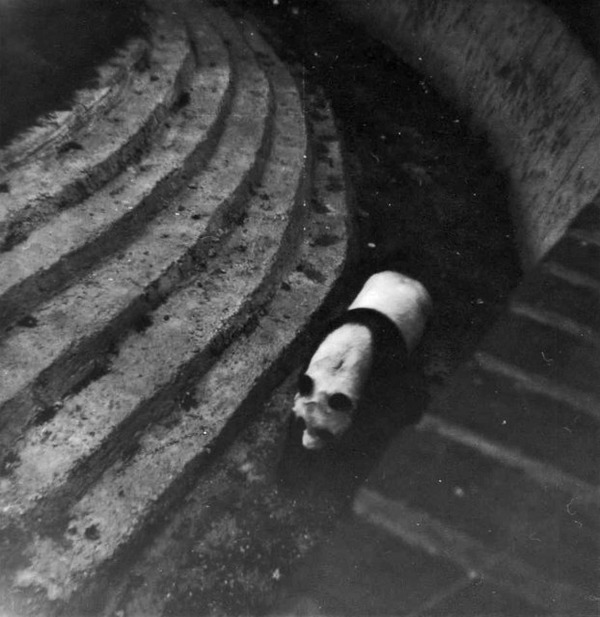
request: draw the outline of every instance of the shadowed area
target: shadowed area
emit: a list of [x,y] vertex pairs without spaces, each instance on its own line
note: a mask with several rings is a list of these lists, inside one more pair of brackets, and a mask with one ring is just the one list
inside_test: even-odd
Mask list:
[[6,144],[18,133],[29,126],[41,115],[53,110],[68,108],[74,89],[93,84],[96,77],[96,67],[129,37],[144,34],[143,12],[145,3],[135,0],[43,0],[1,0],[0,5],[0,71],[3,95],[0,99],[0,146]]

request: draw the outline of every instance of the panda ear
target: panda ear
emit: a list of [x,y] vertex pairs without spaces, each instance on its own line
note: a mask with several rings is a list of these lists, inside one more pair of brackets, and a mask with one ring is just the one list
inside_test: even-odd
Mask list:
[[351,399],[346,395],[342,393],[334,393],[329,397],[328,402],[329,407],[335,411],[349,413],[352,411],[353,405]]
[[306,374],[301,374],[298,379],[297,387],[298,391],[301,396],[307,396],[313,393],[314,387],[314,382],[312,378]]

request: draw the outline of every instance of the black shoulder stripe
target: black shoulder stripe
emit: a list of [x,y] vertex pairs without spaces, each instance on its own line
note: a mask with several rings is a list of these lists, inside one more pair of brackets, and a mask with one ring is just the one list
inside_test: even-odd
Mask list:
[[408,358],[408,349],[405,341],[399,329],[391,319],[377,310],[369,308],[359,308],[346,311],[331,321],[317,344],[314,348],[308,361],[303,370],[307,369],[310,359],[323,340],[333,331],[346,324],[355,324],[367,326],[373,335],[375,354],[375,360],[391,360],[404,366]]
[[352,323],[366,326],[371,331],[374,340],[375,356],[380,358],[393,356],[394,361],[400,361],[403,365],[408,358],[408,350],[407,345],[399,329],[391,319],[379,311],[369,308],[358,308],[347,311],[334,321],[335,326],[332,330],[341,326],[347,323]]

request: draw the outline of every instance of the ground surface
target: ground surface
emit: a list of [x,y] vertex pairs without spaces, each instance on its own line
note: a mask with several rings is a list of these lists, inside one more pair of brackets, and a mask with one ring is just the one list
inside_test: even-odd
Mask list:
[[[391,436],[405,425],[409,414],[398,413],[400,406],[418,414],[491,325],[520,276],[508,214],[506,183],[500,170],[494,169],[486,140],[471,134],[453,109],[434,92],[425,79],[400,63],[386,50],[320,7],[290,2],[267,3],[246,1],[238,10],[252,9],[266,24],[279,53],[288,60],[306,90],[321,86],[332,100],[346,141],[349,174],[354,185],[362,258],[355,280],[348,281],[349,297],[370,271],[393,266],[422,280],[431,291],[436,309],[432,324],[408,372],[399,379],[393,394],[395,414],[382,413],[372,424],[367,435],[326,456],[310,457],[288,443],[284,419],[294,393],[293,375],[201,481],[177,514],[161,528],[156,542],[145,550],[140,560],[115,575],[105,615],[253,615],[263,613],[285,589],[289,572],[326,536],[345,513],[353,493],[375,463]],[[106,599],[89,601],[88,611],[96,614]]]

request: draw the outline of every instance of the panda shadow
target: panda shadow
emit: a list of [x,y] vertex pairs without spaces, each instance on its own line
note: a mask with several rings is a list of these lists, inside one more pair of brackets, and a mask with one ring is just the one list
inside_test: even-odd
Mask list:
[[307,492],[312,495],[320,493],[333,493],[350,499],[356,489],[366,478],[380,459],[391,440],[406,427],[416,424],[422,416],[429,401],[429,395],[423,374],[418,366],[397,371],[381,372],[369,382],[354,416],[350,429],[338,440],[319,450],[310,450],[302,447],[303,422],[291,414],[277,469],[277,480],[281,489],[293,492]]

